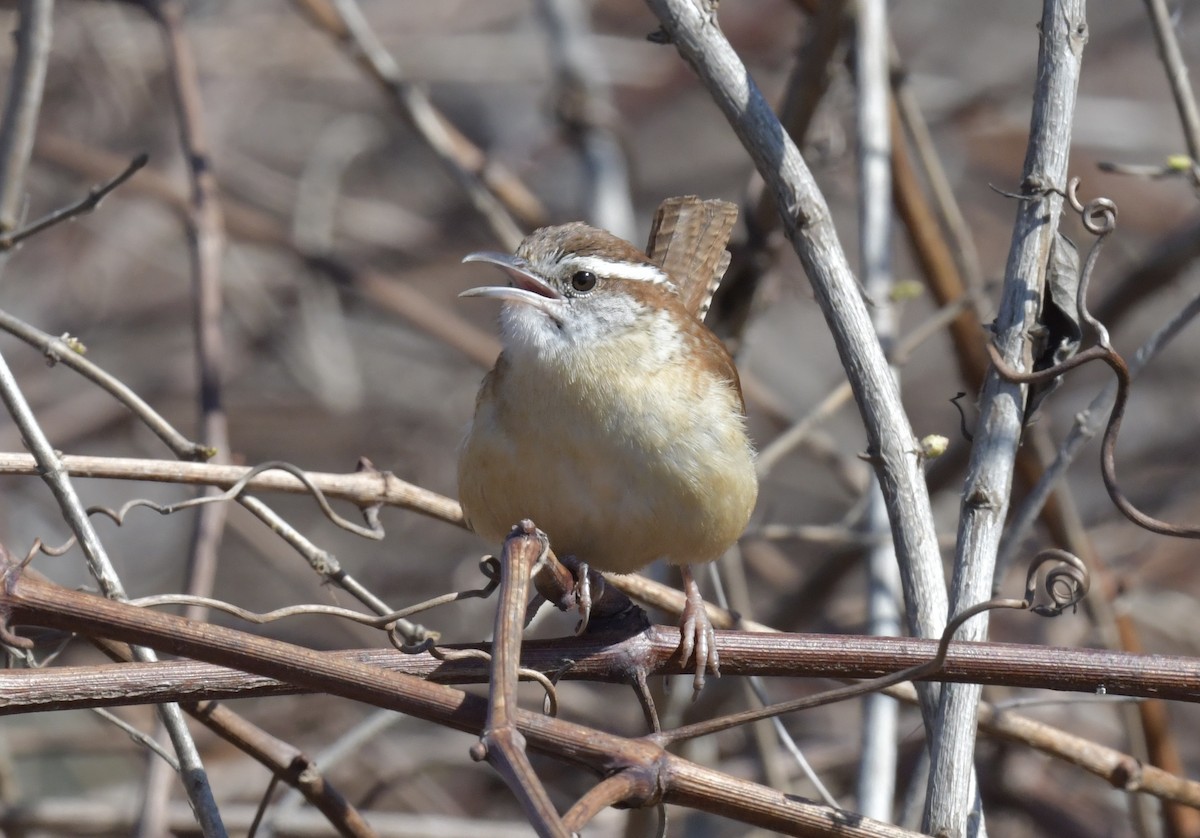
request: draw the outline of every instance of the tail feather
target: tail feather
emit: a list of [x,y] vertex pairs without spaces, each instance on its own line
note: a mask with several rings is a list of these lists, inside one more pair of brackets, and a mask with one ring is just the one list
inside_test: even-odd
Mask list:
[[738,205],[720,200],[702,200],[694,195],[666,199],[659,207],[654,218],[646,251],[649,258],[665,271],[678,286],[685,305],[697,318],[703,320],[731,258],[726,248],[738,214]]

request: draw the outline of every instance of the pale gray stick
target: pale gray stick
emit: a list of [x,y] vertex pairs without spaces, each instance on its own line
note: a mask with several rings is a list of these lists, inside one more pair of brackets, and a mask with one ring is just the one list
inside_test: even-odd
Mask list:
[[1186,145],[1194,168],[1200,164],[1200,116],[1188,72],[1165,0],[1144,0],[1152,24],[1152,28],[1161,59],[1163,63],[1180,118]]
[[[863,285],[872,304],[871,318],[879,341],[889,359],[896,339],[896,313],[890,300],[893,284],[891,261],[892,213],[891,143],[889,112],[889,56],[886,0],[858,0],[855,7],[857,44],[855,50],[858,186],[859,250]],[[863,698],[862,745],[857,782],[857,811],[869,817],[890,822],[893,818],[897,756],[898,703],[882,693],[873,693]],[[900,606],[901,587],[896,555],[891,539],[879,538],[867,552],[867,632],[874,635],[898,635],[901,628]],[[869,490],[864,524],[868,536],[886,536],[889,532],[887,509],[877,476]],[[900,376],[894,367],[891,372],[899,389]]]
[[25,198],[24,186],[33,146],[51,45],[53,0],[21,0],[19,6],[18,25],[15,35],[16,47],[2,122],[3,130],[0,134],[0,232],[10,231],[18,226]]
[[[1065,189],[1072,121],[1083,50],[1087,37],[1083,0],[1046,0],[1038,32],[1040,44],[1029,144],[1021,182],[1022,200],[1018,202],[999,314],[994,328],[996,345],[1008,364],[1022,371],[1027,370],[1028,334],[1038,316],[1050,248],[1058,227],[1062,200],[1047,188]],[[1009,503],[1015,457],[1022,429],[1025,387],[1002,380],[993,370],[984,383],[968,474],[962,497],[952,597],[954,614],[990,598],[997,553]],[[975,718],[982,688],[971,683],[944,686],[933,740],[931,773],[923,830],[935,834],[966,836],[984,832],[974,779]],[[987,635],[987,613],[970,620],[956,635],[963,639],[982,639]]]

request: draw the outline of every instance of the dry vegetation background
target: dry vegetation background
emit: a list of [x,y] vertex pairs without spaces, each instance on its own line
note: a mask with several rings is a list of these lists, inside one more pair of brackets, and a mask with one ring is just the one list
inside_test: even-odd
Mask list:
[[[486,335],[493,334],[495,306],[454,296],[489,277],[461,256],[499,245],[462,190],[344,49],[284,0],[189,2],[183,27],[198,60],[205,125],[230,237],[222,266],[229,455],[235,463],[286,460],[311,471],[350,472],[361,456],[409,481],[453,497],[455,450],[484,368],[428,329],[391,287],[408,286]],[[156,25],[134,4],[60,0],[28,198],[31,218],[76,200],[143,150],[151,164],[92,214],[27,241],[6,264],[0,307],[54,335],[68,332],[87,344],[89,358],[120,378],[191,436],[198,435],[189,255],[179,210],[144,186],[156,174],[187,194],[163,41]],[[363,1],[362,9],[407,79],[425,84],[440,111],[543,201],[548,222],[585,216],[581,157],[556,118],[557,76],[538,4],[521,0]],[[1017,190],[1028,128],[1040,3],[897,1],[890,6],[892,36],[970,229],[993,307],[1009,243],[1014,204],[988,187]],[[1096,271],[1093,300],[1113,293],[1174,231],[1197,228],[1197,194],[1184,178],[1152,180],[1098,172],[1097,161],[1156,164],[1185,147],[1142,3],[1093,2],[1069,171],[1083,178],[1083,196],[1110,196],[1120,208],[1119,226]],[[493,770],[468,759],[469,737],[320,695],[238,700],[236,710],[314,756],[355,735],[328,773],[352,802],[378,816],[379,834],[528,834],[519,809]],[[658,201],[682,193],[746,202],[753,166],[677,51],[645,42],[657,21],[636,0],[598,0],[589,6],[596,51],[611,82],[611,124],[628,156],[638,242]],[[867,477],[859,413],[848,403],[768,476],[744,548],[754,617],[785,631],[861,633],[865,615],[860,550],[842,543],[765,537],[773,528],[846,523]],[[65,821],[45,832],[77,835],[114,817],[110,834],[125,833],[142,800],[147,753],[89,711],[9,716],[0,721],[0,779],[6,831],[58,812]],[[777,246],[738,355],[752,388],[751,429],[764,446],[844,379],[831,341],[795,255]],[[1196,617],[1200,583],[1193,543],[1149,535],[1115,513],[1099,479],[1094,445],[1069,473],[1069,488],[1097,551],[1122,585],[1113,607],[1131,615],[1147,651],[1200,656]],[[1167,521],[1200,521],[1198,332],[1185,332],[1139,379],[1118,449],[1126,492]],[[385,541],[368,543],[334,528],[305,496],[270,496],[271,504],[384,600],[397,606],[478,583],[476,561],[490,546],[459,529],[407,511],[384,510]],[[1101,780],[1024,749],[980,739],[978,764],[993,835],[1135,835],[1125,797]],[[0,345],[56,449],[72,454],[171,459],[161,443],[106,394],[7,335]],[[231,507],[213,595],[259,611],[299,602],[347,602],[248,513]],[[947,400],[962,388],[949,340],[940,333],[914,352],[902,372],[904,399],[917,434],[943,433],[954,441],[933,502],[950,557],[963,474],[957,416]],[[101,520],[97,526],[132,596],[182,590],[194,512],[166,517],[136,509],[121,529]],[[855,253],[854,80],[840,59],[805,147],[849,253]],[[769,99],[779,100],[809,19],[787,0],[724,0],[720,23]],[[851,809],[860,707],[851,703],[790,716],[784,721],[833,792]],[[0,479],[0,540],[21,555],[35,538],[61,544],[69,533],[44,483],[32,477]],[[1117,708],[1059,694],[990,689],[990,699],[1045,698],[1029,715],[1128,751]],[[198,740],[222,809],[252,811],[269,782],[267,772],[201,729]],[[1196,274],[1186,268],[1147,297],[1122,305],[1111,327],[1116,348],[1129,353],[1197,291]],[[570,683],[561,690],[567,718],[635,735],[642,718],[631,692],[620,688]],[[1092,647],[1102,638],[1084,611],[1052,622],[1008,614],[992,620],[995,639]],[[381,645],[377,631],[311,616],[261,628],[268,635],[323,649]],[[1083,369],[1049,401],[1040,422],[1057,440],[1108,377],[1100,370]],[[451,642],[487,638],[495,606],[473,599],[421,617]],[[168,502],[192,496],[185,486],[76,480],[85,502],[117,505],[137,496]],[[732,773],[759,776],[746,733],[697,742],[688,754]],[[666,701],[668,718],[701,717],[743,705],[743,685],[727,677],[690,708]],[[1170,725],[1189,774],[1200,772],[1195,706],[1171,704]],[[672,835],[746,835],[737,823],[677,812]],[[1186,60],[1200,64],[1198,4],[1181,2],[1176,23]],[[34,566],[67,586],[89,582],[77,550]],[[904,710],[901,789],[924,741],[918,714]],[[560,803],[578,794],[583,776],[537,760]],[[361,270],[355,279],[325,271],[299,256],[293,241]],[[927,295],[903,306],[901,333],[924,320],[934,308]],[[787,678],[769,685],[776,699],[813,691],[827,684]],[[896,277],[921,280],[903,235],[897,234]],[[609,810],[588,834],[621,835],[626,815]],[[116,712],[145,731],[153,728],[152,709],[132,706]],[[23,450],[15,425],[1,423],[0,452]],[[72,643],[58,662],[98,661],[86,643]],[[813,789],[784,762],[787,790],[811,797]],[[538,633],[567,634],[573,620],[554,614]],[[16,3],[0,5],[0,30],[14,29]],[[13,45],[0,39],[0,68],[12,65]],[[182,830],[190,819],[180,801],[170,822]],[[1002,582],[1015,594],[1023,564]],[[431,815],[417,826],[395,814]],[[282,795],[276,813],[299,804]]]

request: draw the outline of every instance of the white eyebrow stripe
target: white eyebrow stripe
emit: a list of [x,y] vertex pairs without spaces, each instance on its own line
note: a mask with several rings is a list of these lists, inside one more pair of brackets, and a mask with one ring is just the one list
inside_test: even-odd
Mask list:
[[660,269],[652,265],[632,263],[611,260],[593,256],[577,256],[566,260],[566,264],[572,268],[578,270],[589,271],[605,277],[616,276],[627,279],[644,281],[656,284],[672,284],[667,274]]

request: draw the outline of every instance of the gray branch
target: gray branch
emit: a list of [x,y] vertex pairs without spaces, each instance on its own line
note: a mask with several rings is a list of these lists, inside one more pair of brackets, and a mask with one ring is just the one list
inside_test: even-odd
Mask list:
[[42,99],[51,43],[53,0],[21,0],[19,7],[19,25],[15,34],[16,49],[0,131],[0,232],[10,231],[18,226],[24,200],[24,185],[31,156]]
[[[1072,123],[1083,48],[1087,39],[1083,0],[1045,0],[1040,26],[1041,40],[1029,143],[1022,178],[1023,199],[1018,202],[1000,309],[995,326],[995,344],[1008,364],[1023,371],[1029,369],[1029,332],[1038,315],[1050,249],[1060,219],[1061,197],[1046,188],[1065,189]],[[990,598],[996,558],[1009,502],[1015,456],[1022,429],[1025,388],[1002,380],[992,371],[985,382],[961,508],[952,595],[954,614]],[[935,732],[924,831],[949,836],[982,834],[973,769],[976,712],[981,690],[978,685],[961,684],[944,687]],[[981,639],[987,635],[987,614],[971,619],[957,635],[963,639]]]
[[[878,339],[890,360],[896,339],[896,315],[890,299],[894,281],[892,270],[892,203],[891,135],[889,121],[889,88],[887,0],[858,0],[856,7],[856,105],[858,173],[859,254],[864,287],[873,304],[871,313]],[[898,704],[891,698],[879,692],[863,698],[862,751],[857,786],[859,812],[885,822],[892,819],[897,753]],[[872,481],[864,523],[870,536],[879,538],[868,551],[868,632],[875,635],[900,634],[900,583],[895,551],[888,535],[888,515],[878,481]],[[892,374],[899,388],[899,373],[893,369]]]

